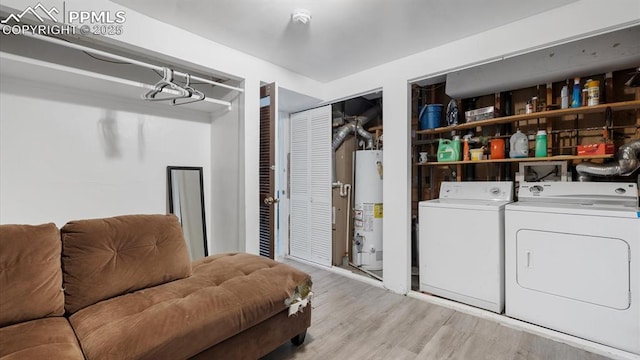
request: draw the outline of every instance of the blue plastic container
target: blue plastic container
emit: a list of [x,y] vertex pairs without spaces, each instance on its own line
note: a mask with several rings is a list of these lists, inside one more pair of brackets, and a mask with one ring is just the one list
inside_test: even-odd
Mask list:
[[419,117],[420,130],[429,129],[440,128],[441,124],[443,105],[441,104],[431,104],[423,106],[420,112]]

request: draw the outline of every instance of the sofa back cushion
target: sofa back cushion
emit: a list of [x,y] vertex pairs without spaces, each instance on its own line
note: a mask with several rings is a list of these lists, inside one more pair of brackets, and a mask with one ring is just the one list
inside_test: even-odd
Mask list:
[[30,225],[0,225],[0,327],[26,321],[52,316],[60,316],[64,314],[64,295],[62,291],[61,250],[60,234],[55,224],[50,223],[36,226]]
[[180,224],[174,215],[128,215],[110,218],[73,221],[68,223],[61,229],[62,237],[62,264],[65,293],[65,308],[69,314],[105,299],[190,276],[191,272],[191,264]]

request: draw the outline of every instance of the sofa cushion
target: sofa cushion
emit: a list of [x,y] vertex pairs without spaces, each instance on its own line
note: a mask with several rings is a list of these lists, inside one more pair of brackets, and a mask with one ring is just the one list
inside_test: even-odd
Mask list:
[[62,264],[65,294],[65,307],[69,314],[108,298],[148,287],[191,276],[191,264],[180,224],[174,215],[128,215],[110,218],[73,221],[69,222],[61,229],[62,237]]
[[297,284],[308,281],[308,275],[287,265],[262,257],[246,254],[223,254],[205,258],[194,263],[193,276],[187,278],[104,301],[83,309],[72,315],[70,321],[79,339],[87,359],[124,358],[149,359],[183,359],[193,356],[214,345],[269,318],[286,309],[285,301],[293,292]]
[[67,360],[84,359],[84,357],[73,330],[66,318],[60,317],[51,317],[21,323],[5,327],[0,329],[0,360],[42,359],[63,359]]
[[30,320],[51,316],[59,316],[64,314],[64,295],[62,291],[62,272],[60,267],[61,245],[59,232],[55,224],[51,223],[37,226],[27,225],[0,225],[0,326],[4,326]]

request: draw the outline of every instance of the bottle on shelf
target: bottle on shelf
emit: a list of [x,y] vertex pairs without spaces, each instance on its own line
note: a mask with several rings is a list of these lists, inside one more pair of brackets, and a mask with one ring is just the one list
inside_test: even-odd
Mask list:
[[537,133],[536,137],[535,146],[535,157],[546,157],[547,155],[547,135],[546,130],[539,130]]
[[463,140],[463,150],[462,157],[464,161],[469,161],[470,159],[470,152],[469,141],[472,135],[470,134],[466,134],[468,135],[464,135]]
[[566,109],[569,107],[568,94],[568,86],[566,85],[562,87],[561,94],[561,107],[562,109]]
[[600,82],[597,80],[588,79],[586,83],[587,89],[588,90],[587,97],[587,106],[592,106],[597,105],[599,104],[600,92]]
[[460,143],[459,139],[457,140],[451,140],[440,138],[437,151],[437,162],[443,162],[458,161],[460,158]]
[[581,106],[581,95],[580,78],[575,76],[574,81],[572,96],[572,100],[571,105],[572,108],[576,108]]
[[509,158],[523,158],[528,157],[528,140],[527,136],[518,129],[517,132],[512,135],[510,139],[510,147]]
[[456,135],[453,137],[452,144],[454,151],[455,160],[457,161],[461,160],[460,155],[461,149],[461,145],[460,136],[458,135]]
[[528,99],[527,101],[525,110],[525,114],[529,114],[534,112],[533,109],[532,99]]

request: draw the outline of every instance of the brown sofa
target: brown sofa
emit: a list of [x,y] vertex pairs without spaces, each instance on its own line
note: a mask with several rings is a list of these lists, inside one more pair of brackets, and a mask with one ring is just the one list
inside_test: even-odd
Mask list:
[[0,359],[257,359],[291,339],[296,344],[301,343],[310,324],[311,307],[307,306],[290,316],[288,304],[305,298],[310,288],[310,279],[308,275],[287,265],[254,255],[239,253],[210,256],[192,263],[189,259],[179,223],[174,215],[132,215],[103,219],[71,221],[59,231],[54,224],[37,225],[0,225]]

